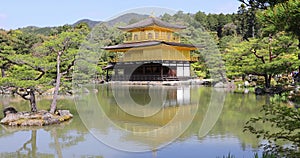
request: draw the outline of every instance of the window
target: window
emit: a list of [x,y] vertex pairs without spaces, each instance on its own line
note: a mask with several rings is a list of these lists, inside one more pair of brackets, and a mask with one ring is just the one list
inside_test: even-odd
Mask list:
[[159,32],[155,32],[155,39],[159,39]]
[[135,41],[138,40],[138,35],[136,34],[135,33],[134,38]]
[[169,41],[171,37],[171,33],[168,32],[167,34],[167,38]]
[[153,37],[152,33],[148,33],[148,39],[152,39]]

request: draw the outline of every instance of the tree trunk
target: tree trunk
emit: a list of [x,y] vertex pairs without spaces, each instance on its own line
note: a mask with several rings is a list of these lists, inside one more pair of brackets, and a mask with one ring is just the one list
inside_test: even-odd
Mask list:
[[1,77],[4,78],[5,76],[5,71],[4,67],[1,67]]
[[221,78],[221,82],[225,83],[229,83],[228,82],[225,75],[224,74],[222,70],[218,70],[218,72]]
[[[253,15],[252,20],[251,19],[252,25],[251,27],[252,31],[251,29],[252,35],[251,33],[252,38],[255,38],[255,22],[254,21],[255,15]],[[253,14],[255,13],[251,13]]]
[[34,157],[37,157],[37,131],[36,130],[32,130],[31,137],[31,143],[32,155],[30,156]]
[[54,127],[51,131],[51,133],[54,139],[55,150],[56,150],[58,158],[63,158],[63,156],[60,143],[57,135],[57,129],[55,128]]
[[266,88],[270,88],[271,87],[271,83],[272,75],[266,75],[268,74],[264,75],[265,82],[265,86]]
[[[300,35],[298,38],[298,51],[300,51]],[[300,60],[300,52],[298,52],[298,60]],[[300,73],[300,65],[298,68],[298,73]],[[298,76],[299,78],[299,75]]]
[[29,90],[29,94],[30,98],[29,99],[31,107],[31,112],[37,112],[36,100],[35,97],[34,90],[30,89]]
[[50,108],[50,113],[54,113],[56,109],[57,103],[58,93],[60,85],[61,76],[62,74],[60,72],[60,58],[62,53],[60,52],[58,52],[57,59],[57,74],[56,83],[54,91],[53,98]]

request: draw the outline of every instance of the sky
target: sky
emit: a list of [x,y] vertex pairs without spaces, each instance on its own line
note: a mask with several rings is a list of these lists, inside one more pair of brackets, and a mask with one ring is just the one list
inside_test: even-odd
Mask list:
[[[0,27],[7,30],[11,29],[15,29],[28,26],[36,26],[40,27],[51,26],[60,26],[66,24],[72,24],[81,19],[88,19],[98,21],[105,21],[122,13],[127,12],[131,12],[134,8],[136,12],[141,13],[150,14],[150,12],[157,16],[161,10],[168,9],[168,11],[182,11],[186,13],[195,13],[199,11],[202,11],[206,13],[235,13],[240,4],[237,0],[104,0],[50,0],[46,1],[42,0],[2,0],[0,7]],[[160,8],[160,11],[155,9],[144,9],[144,7]]]

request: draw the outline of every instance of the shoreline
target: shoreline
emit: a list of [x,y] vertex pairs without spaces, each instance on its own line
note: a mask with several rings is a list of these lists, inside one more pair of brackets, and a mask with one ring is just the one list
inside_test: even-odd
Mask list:
[[154,85],[161,86],[173,86],[190,85],[206,85],[204,84],[208,82],[212,82],[212,80],[211,79],[189,79],[191,80],[181,81],[112,81],[106,82],[103,84],[114,85],[149,85],[156,86]]

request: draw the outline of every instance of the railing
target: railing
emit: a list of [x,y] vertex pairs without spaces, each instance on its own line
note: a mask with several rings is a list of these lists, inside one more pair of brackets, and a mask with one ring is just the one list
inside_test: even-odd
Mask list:
[[[135,60],[131,58],[132,59],[127,59],[123,57],[121,58],[115,58],[109,59],[109,62],[112,63],[122,62],[131,61],[147,61],[151,59],[140,58],[142,57],[136,58],[135,59]],[[199,61],[199,57],[190,57],[190,62],[197,62]],[[155,60],[163,60],[161,59],[152,59]],[[181,60],[183,59],[179,59],[177,60]]]
[[115,81],[178,81],[191,79],[193,77],[187,76],[189,77],[178,76],[180,77],[175,76],[171,76],[163,75],[164,76],[158,75],[112,75],[112,80]]
[[190,61],[193,62],[198,62],[199,61],[199,57],[192,57],[194,56],[190,57]]
[[161,81],[163,80],[162,76],[158,75],[113,75],[112,78],[113,81]]
[[107,61],[110,63],[115,63],[119,62],[119,59],[117,58],[111,58]]
[[125,43],[138,42],[147,41],[156,40],[160,41],[173,42],[180,43],[180,37],[175,37],[175,36],[168,38],[168,37],[164,35],[161,35],[157,37],[154,36],[153,38],[149,38],[146,36],[139,36],[138,39],[134,39],[134,37],[129,37],[125,38],[124,44]]

